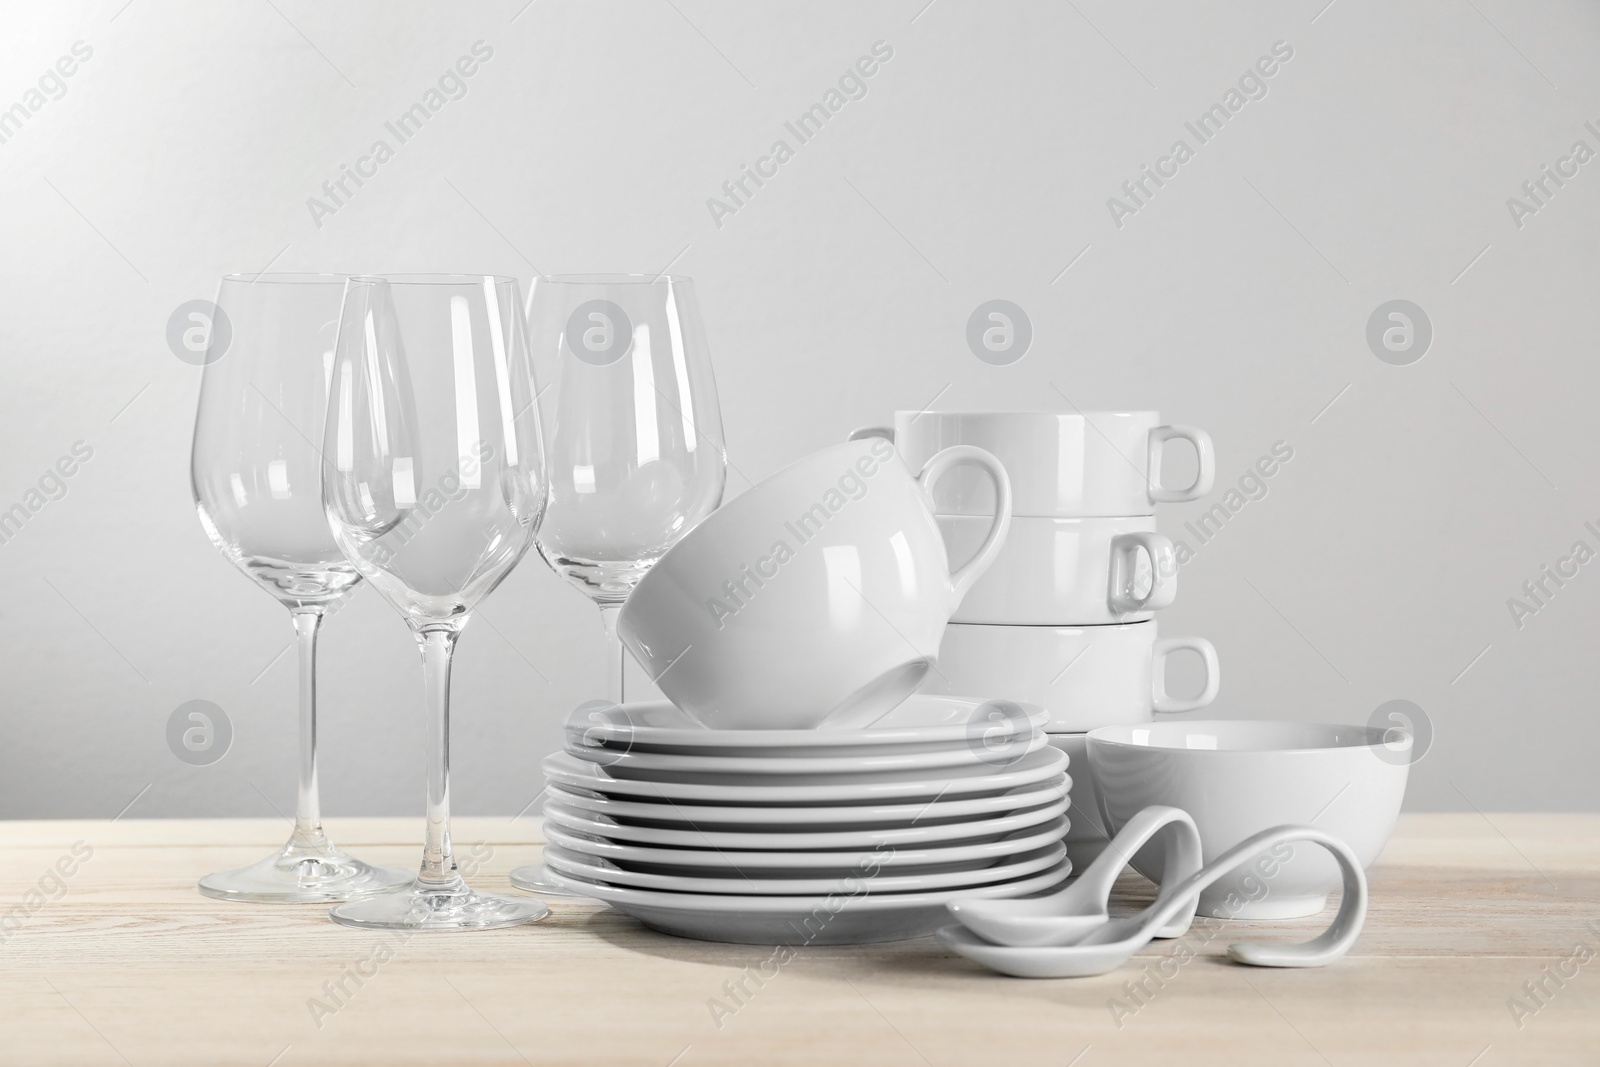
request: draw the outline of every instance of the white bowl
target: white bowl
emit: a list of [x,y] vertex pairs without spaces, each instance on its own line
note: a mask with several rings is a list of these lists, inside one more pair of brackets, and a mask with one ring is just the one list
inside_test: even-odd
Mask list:
[[[1393,829],[1406,788],[1410,739],[1388,744],[1384,729],[1355,725],[1263,721],[1160,721],[1095,729],[1088,734],[1089,761],[1105,826],[1114,835],[1137,812],[1151,805],[1171,805],[1189,812],[1201,833],[1203,861],[1209,862],[1250,835],[1283,824],[1309,824],[1344,839],[1365,868],[1377,858]],[[1320,847],[1281,845],[1203,891],[1198,912],[1220,918],[1279,919],[1314,915],[1325,907],[1327,894],[1341,884],[1339,868],[1328,852]],[[1162,877],[1162,850],[1147,848],[1134,855],[1133,866],[1155,882]]]

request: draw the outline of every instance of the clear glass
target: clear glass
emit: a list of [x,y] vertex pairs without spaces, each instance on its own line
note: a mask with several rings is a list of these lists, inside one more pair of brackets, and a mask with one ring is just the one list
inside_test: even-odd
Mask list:
[[274,903],[333,902],[402,885],[410,878],[406,872],[372,867],[347,855],[329,842],[320,824],[316,746],[316,641],[323,615],[351,592],[360,576],[332,540],[321,506],[319,444],[326,411],[327,383],[344,283],[342,275],[265,275],[224,277],[216,302],[228,325],[212,328],[201,384],[191,458],[191,482],[200,522],[221,552],[290,611],[298,645],[300,731],[299,778],[294,831],[284,849],[246,868],[209,875],[199,882],[200,892],[215,898]]
[[[660,557],[722,502],[727,468],[720,412],[709,349],[692,280],[668,275],[590,275],[536,279],[529,297],[529,332],[536,376],[547,387],[541,402],[550,485],[548,510],[538,536],[539,551],[549,565],[598,604],[608,644],[607,700],[622,703],[625,653],[615,631],[617,614],[629,593]],[[540,864],[513,870],[512,883],[531,892],[564,893],[542,877]]]
[[418,640],[423,662],[428,743],[427,818],[422,866],[408,891],[350,901],[332,910],[334,921],[367,928],[445,930],[498,928],[533,921],[549,914],[541,902],[476,893],[460,876],[452,852],[449,819],[449,705],[452,652],[473,608],[505,578],[531,545],[545,508],[544,463],[518,285],[513,278],[430,274],[426,276],[352,277],[347,283],[333,358],[323,452],[322,500],[335,541],[356,570],[399,610]]

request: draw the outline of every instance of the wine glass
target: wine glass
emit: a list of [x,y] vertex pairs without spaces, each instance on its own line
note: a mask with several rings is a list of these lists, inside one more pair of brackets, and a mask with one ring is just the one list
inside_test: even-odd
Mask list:
[[350,594],[360,577],[335,544],[322,511],[319,454],[334,336],[344,287],[343,276],[310,274],[229,275],[221,281],[204,362],[191,456],[191,484],[199,518],[210,538],[228,559],[290,610],[299,651],[300,761],[295,826],[288,842],[280,852],[246,868],[208,875],[198,883],[201,893],[215,898],[261,902],[332,902],[405,884],[407,872],[369,866],[338,849],[326,837],[320,823],[316,745],[316,641],[324,614]]
[[391,929],[487,929],[534,921],[549,914],[541,902],[476,893],[464,882],[453,857],[449,824],[449,699],[452,650],[474,607],[504,579],[530,546],[546,505],[542,446],[517,281],[510,278],[463,275],[352,277],[347,282],[334,353],[323,455],[322,498],[334,539],[354,568],[400,611],[419,643],[423,662],[429,754],[426,835],[420,871],[409,890],[350,901],[333,909],[332,919],[348,926]]
[[[586,275],[535,279],[529,297],[529,330],[536,375],[547,386],[541,402],[550,485],[548,508],[536,542],[547,563],[598,604],[609,647],[607,699],[618,705],[624,700],[624,649],[615,631],[617,614],[629,593],[662,555],[720,504],[726,482],[726,461],[719,408],[707,341],[691,279],[665,275]],[[510,879],[518,888],[545,893],[563,893],[541,877],[541,864],[514,869]]]

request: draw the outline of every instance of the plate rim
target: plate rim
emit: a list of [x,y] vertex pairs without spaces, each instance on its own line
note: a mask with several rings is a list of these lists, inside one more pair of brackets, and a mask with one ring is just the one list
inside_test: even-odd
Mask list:
[[[817,748],[904,743],[930,743],[962,741],[966,738],[966,724],[916,727],[867,728],[847,730],[808,729],[746,730],[639,726],[629,723],[626,727],[601,721],[584,728],[593,735],[667,747],[750,748],[758,749],[780,747]],[[981,698],[914,692],[906,700],[948,701],[967,704],[969,712],[999,697]],[[1050,717],[1048,710],[1035,704],[1011,701],[1028,710],[1028,720],[1036,733],[1043,733]],[[672,706],[670,701],[625,702],[617,707],[624,712],[630,707],[644,704]],[[568,734],[577,727],[563,720],[563,731]]]
[[[560,783],[550,783],[548,793],[559,797],[561,802],[595,814],[610,815],[584,805],[595,804],[666,809],[668,819],[674,810],[683,814],[686,820],[699,817],[708,823],[732,814],[726,821],[753,826],[765,826],[784,822],[786,814],[793,812],[792,821],[799,822],[804,818],[818,818],[823,822],[835,821],[815,813],[875,812],[885,809],[906,809],[902,812],[867,816],[892,821],[903,814],[916,818],[942,804],[955,805],[993,804],[993,809],[981,809],[970,813],[980,817],[1004,809],[1003,800],[1019,801],[1027,797],[1039,797],[1034,803],[1016,806],[1024,810],[1050,803],[1070,795],[1072,777],[1063,771],[1061,782],[1057,783],[1048,780],[1013,787],[1028,792],[999,794],[995,796],[958,798],[951,800],[936,799],[926,803],[893,804],[775,807],[710,806],[694,804],[673,804],[669,806],[602,796],[585,796]],[[629,811],[616,813],[623,818],[649,818],[661,813]],[[781,817],[754,819],[748,818],[757,812]],[[859,825],[863,820],[858,817],[855,821],[837,820],[840,825]]]
[[[878,876],[891,881],[924,878],[956,878],[1007,870],[1013,867],[1030,868],[1015,877],[1022,877],[1054,867],[1066,854],[1064,842],[1058,841],[1029,851],[1036,854],[1009,864],[1002,863],[990,867],[948,872],[936,875],[901,875],[885,874]],[[546,868],[560,872],[564,856],[571,855],[576,862],[593,859],[558,846],[547,845],[544,852]],[[832,877],[767,879],[747,879],[746,883],[752,885],[807,881],[841,883],[853,878],[860,880],[868,876],[846,874]],[[658,875],[641,872],[618,871],[622,877],[636,879],[662,879],[687,882],[700,881],[723,881],[692,876]],[[717,894],[735,896],[834,895],[838,889],[824,891],[773,893],[758,892]],[[701,895],[709,890],[694,888],[676,889],[657,887],[653,891]],[[957,890],[1013,880],[1005,876],[993,880],[949,887]],[[940,890],[890,889],[883,892],[936,892]],[[553,846],[557,854],[553,864],[549,853]],[[652,888],[646,885],[631,888]],[[603,884],[617,884],[608,880]]]
[[[783,777],[817,774],[864,775],[886,771],[946,770],[952,767],[985,763],[983,756],[965,745],[940,748],[925,752],[832,756],[789,756],[731,755],[620,750],[574,745],[569,739],[563,751],[572,757],[604,768],[615,765],[631,765],[639,770],[676,773],[739,774],[770,774]],[[1026,754],[1049,746],[1047,734],[1040,728],[1028,738]]]
[[[734,859],[746,860],[753,855],[777,858],[792,857],[796,851],[830,861],[838,868],[853,867],[873,853],[872,847],[835,850],[738,850],[674,848],[604,840],[612,848],[716,857],[719,862],[697,864],[678,861],[678,866],[703,868],[709,870],[739,870],[739,865]],[[1024,852],[1044,847],[1054,841],[1063,842],[1071,820],[1064,812],[1052,819],[1018,828],[1010,833],[1024,836],[1003,838],[997,841],[970,843],[953,842],[943,845],[908,847],[905,851],[918,853],[961,852],[965,850],[988,849],[1001,853],[1008,844]],[[578,841],[576,846],[556,841],[551,842],[565,851],[611,860],[610,856],[585,851],[591,842]],[[964,862],[981,856],[942,857],[934,856],[905,866],[917,866]],[[664,858],[621,856],[624,861],[672,866],[675,860],[670,856]],[[570,837],[576,832],[557,823],[556,830],[564,837]],[[759,869],[783,868],[783,863],[763,863]],[[793,865],[795,869],[803,869],[805,865]],[[1059,823],[1060,831],[1053,829]]]
[[[1030,769],[1007,768],[992,775],[978,775],[946,782],[924,779],[877,783],[854,783],[847,785],[788,785],[760,786],[654,782],[634,779],[616,779],[605,776],[601,766],[579,760],[564,751],[550,753],[540,764],[545,776],[561,782],[563,775],[577,787],[603,793],[608,789],[624,795],[656,795],[669,800],[720,800],[726,803],[767,803],[776,806],[814,800],[869,801],[879,797],[919,797],[969,794],[989,789],[1006,789],[1048,779],[1067,770],[1068,754],[1048,744],[1021,757],[1019,764],[1041,756],[1041,763]],[[560,766],[558,761],[565,759],[579,766],[576,772]]]
[[[942,840],[958,841],[982,835],[986,827],[991,827],[993,823],[1001,822],[1023,816],[1037,816],[1036,820],[1011,827],[1000,832],[1008,832],[1045,822],[1067,814],[1071,809],[1070,794],[1034,808],[1025,809],[992,819],[976,820],[970,822],[921,828],[913,827],[883,828],[876,830],[870,828],[849,832],[856,835],[885,834],[894,834],[908,830],[921,830],[938,831],[952,829],[957,827],[968,828],[969,832]],[[706,841],[704,847],[754,851],[777,851],[772,849],[751,848],[727,841],[716,842],[712,835],[726,835],[738,832],[716,831],[700,831],[692,830],[672,830],[659,832],[697,834]],[[827,831],[815,832],[802,831],[788,835],[798,839],[811,840],[832,833]],[[644,827],[624,827],[629,831],[656,831],[658,828]],[[558,812],[555,821],[559,824],[573,817]],[[862,847],[872,847],[876,844],[884,843],[881,837]],[[596,836],[607,837],[606,832],[597,832],[584,829],[583,832],[594,832]],[[935,842],[942,839],[935,837]],[[790,847],[796,847],[792,842]]]
[[[825,908],[826,902],[839,894],[773,895],[745,896],[648,890],[599,883],[568,875],[553,869],[549,872],[553,882],[588,898],[613,905],[630,905],[683,912],[734,911],[774,915]],[[1000,895],[999,890],[1033,882],[1021,895],[1054,887],[1072,874],[1072,860],[1065,854],[1056,865],[1038,874],[1013,881],[959,889],[920,892],[868,894],[845,906],[861,910],[874,911],[937,906],[963,897],[991,899]]]

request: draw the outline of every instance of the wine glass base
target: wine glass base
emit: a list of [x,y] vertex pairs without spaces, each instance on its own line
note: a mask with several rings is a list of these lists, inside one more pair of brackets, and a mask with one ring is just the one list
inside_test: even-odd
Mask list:
[[216,899],[260,903],[335,903],[367,895],[385,893],[404,887],[415,877],[407,871],[368,865],[326,842],[319,847],[307,848],[292,843],[278,853],[248,867],[207,875],[199,881],[198,888],[203,895]]
[[576,898],[580,895],[555,884],[546,878],[546,866],[542,863],[536,863],[513,869],[509,874],[509,880],[515,888],[530,893],[567,898]]
[[540,901],[515,899],[474,892],[458,878],[454,884],[442,887],[415,882],[409,890],[351,900],[334,908],[329,915],[335,922],[354,928],[404,930],[480,930],[501,928],[539,921],[549,916],[549,909]]

